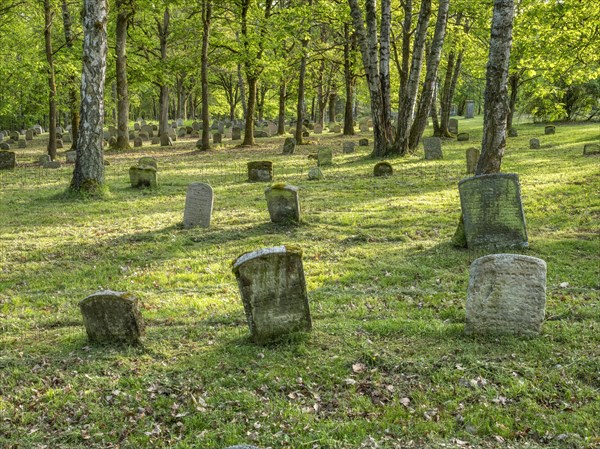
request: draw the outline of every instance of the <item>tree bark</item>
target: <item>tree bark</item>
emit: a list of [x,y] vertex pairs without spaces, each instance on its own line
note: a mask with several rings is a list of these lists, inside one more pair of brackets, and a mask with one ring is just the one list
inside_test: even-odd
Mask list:
[[[72,142],[70,150],[76,150],[78,137],[79,117],[79,104],[77,88],[78,81],[76,75],[71,75],[69,78],[69,100],[68,100],[71,119],[71,132]],[[66,0],[63,0],[61,5],[63,21],[63,26],[65,37],[65,42],[66,48],[71,52],[73,45],[72,20],[68,4]]]
[[46,58],[48,63],[48,78],[49,94],[48,98],[49,110],[49,139],[47,147],[47,152],[51,159],[55,161],[57,154],[57,147],[56,143],[57,133],[56,129],[57,125],[56,88],[52,41],[52,27],[53,13],[50,0],[44,0],[44,10],[45,26],[44,30]]
[[254,145],[255,142],[253,134],[254,132],[254,118],[256,106],[257,88],[258,81],[256,77],[248,76],[247,78],[248,90],[247,113],[246,118],[244,139],[241,145]]
[[449,0],[440,0],[435,30],[429,53],[427,60],[427,66],[425,79],[416,116],[410,131],[409,142],[409,151],[413,153],[416,149],[425,129],[427,118],[430,112],[434,96],[437,73],[444,41],[448,16]]
[[[160,142],[161,146],[169,146],[170,142],[169,135],[168,113],[169,111],[169,89],[165,80],[162,80],[160,86],[160,94],[159,109],[160,107],[159,124]],[[157,18],[157,27],[160,41],[161,61],[164,67],[166,67],[168,57],[167,54],[169,30],[170,16],[169,8],[166,6],[163,16],[162,24]]]
[[279,93],[278,121],[278,125],[277,134],[280,135],[285,135],[285,112],[287,89],[287,85],[286,81],[283,77],[280,82]]
[[104,111],[104,96],[107,48],[107,0],[84,0],[83,23],[84,37],[83,48],[81,90],[80,127],[77,148],[77,157],[71,185],[71,189],[75,191],[92,193],[100,191],[104,184],[104,172],[102,142]]
[[308,45],[308,40],[304,38],[301,42],[301,48],[302,56],[300,61],[300,65],[298,77],[297,112],[297,118],[295,134],[295,138],[298,145],[302,145],[304,143],[302,134],[303,130],[304,112],[305,82],[306,66],[307,62],[306,49]]
[[247,110],[246,93],[245,86],[242,74],[241,68],[241,64],[237,63],[237,68],[238,84],[240,93],[240,97],[242,105],[243,116],[246,117],[247,115]]
[[510,86],[509,109],[507,116],[507,130],[511,129],[518,96],[518,89],[520,81],[520,77],[518,73],[516,73],[509,76],[508,81]]
[[208,80],[208,53],[210,29],[212,14],[212,0],[203,0],[202,5],[202,15],[203,27],[202,42],[201,65],[202,104],[202,150],[210,150],[210,145],[209,101]]
[[346,97],[345,104],[343,135],[354,135],[354,120],[353,109],[354,87],[354,75],[352,72],[351,62],[352,40],[350,34],[350,24],[346,23],[344,25],[344,74]]
[[117,0],[116,5],[117,10],[116,29],[116,78],[117,100],[117,140],[115,149],[122,150],[126,150],[130,148],[129,137],[129,107],[126,48],[127,44],[127,34],[130,20],[134,13],[131,0]]

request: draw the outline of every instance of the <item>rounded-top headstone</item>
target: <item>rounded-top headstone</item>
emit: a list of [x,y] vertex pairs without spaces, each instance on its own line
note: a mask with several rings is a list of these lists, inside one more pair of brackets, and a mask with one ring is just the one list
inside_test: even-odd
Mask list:
[[556,127],[553,125],[548,125],[547,127],[546,125],[544,131],[546,135],[555,134],[556,130]]
[[457,140],[460,141],[469,141],[469,133],[459,133],[457,137]]
[[320,180],[324,177],[322,172],[319,167],[312,167],[308,172],[308,179],[311,180]]
[[183,223],[184,228],[201,227],[209,227],[210,225],[214,200],[214,196],[212,187],[205,183],[196,182],[189,185],[186,196]]
[[382,161],[383,162],[379,162],[374,166],[373,173],[375,177],[387,176],[391,176],[393,173],[393,169],[392,165],[388,162]]
[[364,138],[359,140],[359,146],[368,146],[369,144],[369,140],[366,138]]
[[12,169],[16,168],[16,156],[15,152],[2,150],[1,152],[0,150],[0,169]]
[[529,145],[530,149],[539,149],[540,147],[540,143],[539,139],[535,138],[531,138],[529,142]]
[[154,158],[145,156],[138,159],[138,163],[137,161],[138,166],[149,166],[158,169],[158,167],[157,160]]
[[349,154],[354,153],[355,149],[355,142],[344,142],[343,145],[343,153],[345,154]]
[[265,189],[265,194],[270,218],[273,223],[296,223],[300,221],[300,207],[298,191],[298,187],[284,184],[276,184]]
[[282,154],[293,154],[295,149],[296,143],[297,143],[294,137],[289,137],[287,138],[286,138],[284,143],[283,148]]
[[492,254],[476,259],[471,265],[467,292],[465,333],[473,334],[496,335],[500,334],[532,336],[540,333],[545,312],[546,294],[546,273],[547,269],[545,261],[534,257],[515,254]]

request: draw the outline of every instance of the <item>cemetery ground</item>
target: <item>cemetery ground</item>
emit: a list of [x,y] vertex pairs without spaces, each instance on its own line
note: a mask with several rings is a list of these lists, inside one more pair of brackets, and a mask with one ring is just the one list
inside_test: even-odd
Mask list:
[[[243,443],[275,448],[520,447],[592,448],[600,446],[600,336],[599,227],[600,156],[583,157],[583,144],[600,141],[599,124],[559,125],[555,135],[544,135],[544,125],[518,124],[519,137],[509,138],[502,171],[519,173],[530,248],[509,251],[541,258],[548,263],[546,318],[539,338],[473,337],[464,335],[466,289],[471,261],[488,252],[456,249],[449,244],[461,212],[457,184],[465,175],[465,150],[481,143],[481,119],[459,120],[460,131],[470,132],[470,142],[443,141],[443,160],[424,161],[422,148],[415,156],[391,159],[394,175],[374,178],[368,147],[357,147],[355,153],[342,154],[342,142],[371,136],[311,135],[312,145],[297,146],[294,155],[282,155],[283,137],[257,139],[257,147],[237,148],[229,139],[209,153],[196,153],[193,140],[179,140],[170,148],[148,145],[125,152],[106,152],[108,193],[104,199],[75,199],[64,194],[74,165],[50,171],[32,164],[45,149],[42,135],[17,153],[18,169],[0,171],[0,446],[8,448],[143,447],[216,448]],[[252,344],[231,263],[240,253],[283,244],[301,247],[313,324],[312,333],[294,334],[270,345]],[[140,299],[147,328],[142,347],[89,345],[77,303],[101,288],[129,292]],[[246,161],[273,160],[275,181],[299,186],[302,223],[287,227],[270,223],[263,190],[271,184],[246,182]],[[207,181],[215,191],[214,210],[210,229],[181,227],[187,185]],[[142,155],[158,159],[159,188],[137,190],[129,186],[128,169]],[[306,157],[322,146],[334,149],[333,167],[322,167],[325,180],[307,181],[307,172],[316,162]],[[528,149],[531,137],[540,137],[541,149]]]

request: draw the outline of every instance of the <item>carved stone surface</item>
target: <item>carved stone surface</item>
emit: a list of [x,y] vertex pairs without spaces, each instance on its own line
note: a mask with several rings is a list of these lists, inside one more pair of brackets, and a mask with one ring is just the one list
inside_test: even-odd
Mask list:
[[296,223],[300,221],[300,207],[298,191],[298,187],[281,184],[277,184],[264,190],[270,217],[272,223]]
[[252,339],[260,344],[289,333],[297,331],[308,331],[312,327],[302,261],[302,255],[300,250],[283,246],[263,249],[242,255],[235,261],[233,268],[240,290]]
[[465,179],[459,182],[459,189],[464,227],[468,248],[483,247],[501,247],[528,246],[527,235],[524,212],[522,207],[518,174],[488,174]]
[[138,306],[138,300],[126,293],[107,290],[97,292],[81,301],[79,305],[88,337],[91,342],[98,343],[119,343],[138,344],[144,332],[144,322]]
[[427,160],[432,160],[443,159],[443,156],[441,146],[441,139],[438,137],[426,137],[422,139],[423,143],[425,158]]
[[186,197],[183,222],[184,228],[191,228],[196,226],[203,227],[209,227],[211,221],[214,199],[213,189],[210,185],[203,183],[193,183],[188,186]]
[[480,154],[480,150],[477,148],[472,147],[466,150],[466,157],[467,173],[470,174],[474,174],[475,172],[476,167]]
[[247,163],[248,179],[251,182],[267,182],[272,181],[273,177],[273,163],[270,161],[253,161]]
[[393,173],[393,169],[392,165],[388,162],[382,161],[384,162],[378,162],[374,167],[373,172],[375,177],[387,176],[391,176]]
[[537,258],[513,254],[492,254],[477,259],[471,264],[466,306],[466,319],[465,332],[469,334],[483,334],[496,335],[500,334],[532,336],[540,333],[545,312],[546,292],[546,262]]

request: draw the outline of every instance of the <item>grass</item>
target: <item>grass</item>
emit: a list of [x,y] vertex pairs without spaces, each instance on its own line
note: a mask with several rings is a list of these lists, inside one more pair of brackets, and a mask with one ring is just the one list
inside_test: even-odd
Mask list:
[[[45,150],[42,137],[25,150],[17,150],[19,169],[0,173],[0,446],[10,448],[144,447],[217,448],[244,442],[267,448],[519,447],[600,447],[600,326],[599,157],[582,157],[583,144],[600,140],[599,124],[558,126],[556,135],[543,136],[543,125],[519,124],[519,137],[509,139],[502,171],[519,173],[531,247],[520,252],[546,260],[548,267],[546,320],[541,337],[531,339],[466,337],[463,333],[469,264],[483,253],[455,249],[449,244],[460,213],[457,184],[464,176],[465,150],[481,142],[481,120],[460,120],[460,129],[471,134],[470,142],[444,141],[444,161],[424,161],[421,154],[392,160],[394,176],[374,179],[367,148],[357,147],[357,154],[342,154],[343,137],[323,134],[291,156],[280,155],[284,138],[259,139],[257,148],[234,148],[230,142],[206,154],[196,153],[192,141],[180,141],[167,150],[152,145],[127,152],[106,153],[108,194],[101,200],[65,196],[73,166],[48,171],[30,165]],[[314,330],[265,347],[251,344],[231,263],[243,251],[289,243],[302,248]],[[90,346],[86,340],[77,302],[102,288],[131,292],[141,299],[148,327],[142,348]],[[303,222],[297,227],[281,227],[269,223],[262,183],[246,183],[246,161],[273,160],[276,180],[300,187]],[[181,225],[187,184],[198,181],[211,183],[216,195],[211,229],[184,229]],[[142,155],[158,158],[160,188],[134,191],[128,184],[128,168]],[[315,163],[306,156],[320,147],[334,148],[334,166],[324,168],[325,180],[307,182],[307,172]],[[541,137],[542,150],[528,150],[530,137]]]

